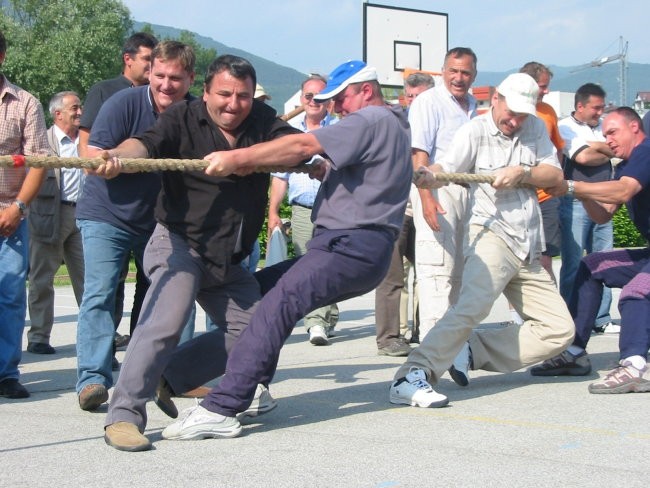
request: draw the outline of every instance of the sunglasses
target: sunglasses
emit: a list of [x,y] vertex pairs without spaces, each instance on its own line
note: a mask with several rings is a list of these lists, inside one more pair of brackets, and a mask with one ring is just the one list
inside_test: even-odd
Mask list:
[[315,93],[307,92],[308,93],[304,93],[303,96],[308,102],[311,102],[312,100],[316,103],[322,103],[321,101],[317,100],[314,99]]

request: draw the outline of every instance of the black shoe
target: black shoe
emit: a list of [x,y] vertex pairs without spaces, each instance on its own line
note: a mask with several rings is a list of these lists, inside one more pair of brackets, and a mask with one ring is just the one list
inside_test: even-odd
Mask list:
[[56,350],[49,344],[45,343],[28,343],[27,352],[38,354],[49,354],[47,355],[55,354]]
[[591,366],[589,358],[585,350],[576,356],[567,351],[565,351],[557,356],[546,360],[542,364],[529,369],[532,376],[581,376],[588,375],[591,371]]
[[18,380],[13,378],[8,378],[0,381],[0,397],[3,397],[13,399],[18,399],[27,398],[31,395],[25,388],[24,386],[20,384]]
[[164,377],[161,378],[154,394],[154,402],[166,415],[172,418],[178,418],[178,410],[172,399],[174,393]]
[[112,362],[112,371],[119,371],[120,369],[120,364],[116,357],[114,356],[113,355]]
[[122,335],[116,332],[115,334],[114,343],[115,350],[120,351],[126,350],[127,347],[130,341],[130,335]]

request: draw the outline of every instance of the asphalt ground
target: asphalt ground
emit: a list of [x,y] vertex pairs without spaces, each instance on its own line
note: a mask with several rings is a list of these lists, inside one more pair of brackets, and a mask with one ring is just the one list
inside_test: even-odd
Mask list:
[[[442,486],[522,487],[623,486],[628,488],[648,486],[650,432],[648,394],[591,395],[586,386],[617,364],[617,335],[595,335],[589,345],[594,372],[583,378],[534,378],[525,370],[504,374],[474,371],[470,385],[462,389],[445,376],[436,389],[451,398],[449,407],[438,409],[421,409],[389,404],[387,391],[394,372],[404,359],[378,356],[374,336],[374,297],[372,293],[341,303],[341,319],[331,346],[317,347],[309,345],[304,327],[297,327],[285,346],[271,391],[280,406],[266,415],[247,421],[240,438],[196,441],[165,441],[160,431],[171,421],[150,402],[148,408],[149,420],[146,433],[155,447],[149,452],[125,453],[106,446],[102,437],[106,406],[94,413],[80,411],[75,393],[76,369],[75,345],[77,310],[71,287],[60,287],[56,293],[56,322],[51,341],[58,354],[46,357],[23,352],[21,380],[32,394],[27,400],[0,400],[0,487],[170,487],[201,486],[226,487],[348,487],[371,488]],[[483,326],[492,326],[509,319],[506,302],[500,298]],[[180,408],[190,407],[195,400],[183,398],[177,401]],[[199,311],[196,330],[203,331],[204,315]],[[119,330],[128,334],[127,314]],[[611,314],[618,319],[615,299]]]

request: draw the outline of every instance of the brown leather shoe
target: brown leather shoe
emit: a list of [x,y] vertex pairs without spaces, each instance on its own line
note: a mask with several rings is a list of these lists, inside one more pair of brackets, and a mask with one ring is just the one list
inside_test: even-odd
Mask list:
[[79,405],[82,410],[89,411],[95,410],[102,404],[108,400],[108,392],[104,385],[98,384],[89,384],[82,389],[78,396]]
[[104,438],[106,443],[118,450],[132,452],[150,450],[152,446],[150,442],[139,430],[136,425],[128,422],[117,422],[106,427]]
[[190,398],[203,398],[209,394],[212,388],[204,386],[200,386],[182,394],[183,397]]

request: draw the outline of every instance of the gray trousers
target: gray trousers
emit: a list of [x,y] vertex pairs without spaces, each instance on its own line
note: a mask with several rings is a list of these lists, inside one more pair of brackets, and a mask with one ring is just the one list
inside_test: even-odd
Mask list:
[[54,318],[54,277],[62,262],[66,264],[77,303],[80,304],[83,295],[84,283],[84,262],[82,241],[80,232],[76,225],[75,212],[75,207],[61,204],[59,238],[57,243],[47,243],[31,238],[29,244],[29,260],[30,268],[28,277],[29,283],[28,302],[31,325],[28,334],[28,343],[42,343],[49,344]]
[[[301,256],[305,254],[307,250],[307,242],[311,240],[314,232],[314,226],[311,220],[311,209],[306,208],[298,205],[292,205],[291,230],[291,236],[296,256]],[[305,329],[309,330],[312,326],[319,325],[324,327],[327,332],[335,327],[338,321],[339,313],[337,303],[330,305],[318,308],[307,314],[304,318]]]
[[[220,329],[202,335],[184,344],[175,352],[191,351],[184,358],[196,358],[184,364],[179,374],[211,379],[219,375],[219,364],[225,365],[228,352],[243,329],[247,326],[260,298],[259,285],[250,273],[241,266],[231,265],[223,279],[217,278],[209,269],[199,254],[188,246],[185,241],[158,224],[145,250],[144,268],[151,282],[145,298],[138,323],[128,347],[123,365],[108,410],[106,425],[121,421],[133,423],[143,431],[146,425],[146,403],[153,395],[159,380],[177,346],[183,328],[190,316],[195,299],[214,320]],[[208,358],[212,359],[204,364],[196,359],[202,357],[193,348],[210,347]],[[190,383],[202,384],[201,380],[189,379]],[[186,390],[178,390],[172,385],[173,390],[181,393]]]

